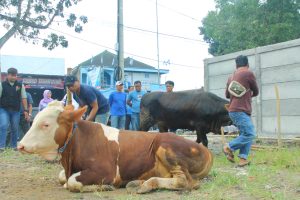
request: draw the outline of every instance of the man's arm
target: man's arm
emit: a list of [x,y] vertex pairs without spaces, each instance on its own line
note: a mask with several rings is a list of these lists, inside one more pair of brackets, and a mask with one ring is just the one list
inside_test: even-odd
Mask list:
[[86,119],[86,120],[91,121],[93,121],[94,120],[98,110],[98,103],[96,99],[95,101],[90,104],[90,105],[92,108],[87,118]]
[[225,94],[226,98],[230,99],[228,98],[230,98],[230,94],[228,90],[229,84],[229,80],[228,80],[226,85]]
[[32,116],[32,104],[29,103],[28,105],[29,115],[30,116]]
[[0,81],[0,99],[2,95],[2,83]]
[[112,106],[113,97],[113,93],[112,92],[109,96],[109,99],[108,99],[110,107]]
[[26,120],[28,120],[29,116],[29,112],[28,108],[27,97],[26,91],[24,86],[22,83],[21,92],[22,103],[24,110],[24,115]]
[[30,117],[32,117],[32,106],[33,108],[32,104],[33,106],[33,101],[32,97],[30,93],[26,93],[27,95],[27,102],[28,100],[27,104],[28,103],[29,117],[28,121],[30,121]]
[[253,73],[252,73],[250,77],[249,75],[249,84],[250,88],[252,91],[252,97],[254,97],[258,95],[259,94],[259,90],[257,84],[256,79]]
[[132,100],[131,102],[132,98],[132,95],[129,94],[126,102],[128,106],[129,105],[131,108],[132,106]]

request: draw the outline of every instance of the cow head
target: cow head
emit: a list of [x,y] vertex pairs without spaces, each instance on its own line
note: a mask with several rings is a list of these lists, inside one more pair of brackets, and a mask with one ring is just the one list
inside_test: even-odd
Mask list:
[[18,146],[18,150],[23,153],[33,153],[38,154],[48,160],[52,160],[56,158],[58,153],[58,148],[64,144],[68,137],[72,129],[73,122],[79,120],[86,110],[86,107],[74,111],[73,106],[69,105],[64,108],[61,102],[57,101],[53,101],[43,110],[37,114],[30,129],[29,130],[20,142]]

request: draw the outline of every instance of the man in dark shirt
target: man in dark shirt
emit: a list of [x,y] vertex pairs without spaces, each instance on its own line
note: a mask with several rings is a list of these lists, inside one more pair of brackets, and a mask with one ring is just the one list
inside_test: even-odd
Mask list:
[[6,144],[7,130],[9,123],[11,127],[11,136],[10,147],[16,149],[17,146],[18,130],[20,119],[20,107],[22,102],[24,108],[23,113],[26,119],[28,119],[28,115],[27,98],[25,88],[23,84],[17,81],[17,77],[18,71],[14,68],[9,68],[7,71],[7,79],[0,84],[0,152],[4,151]]
[[[234,162],[234,151],[239,150],[239,156],[240,160],[238,166],[242,167],[249,164],[248,157],[251,147],[252,142],[256,134],[255,131],[254,126],[251,120],[251,114],[252,110],[251,105],[251,98],[257,96],[259,92],[255,77],[253,73],[249,70],[248,57],[241,55],[235,59],[236,63],[236,70],[232,76],[228,78],[225,94],[226,98],[230,98],[230,103],[228,109],[230,118],[240,131],[240,135],[236,138],[230,141],[228,145],[224,146],[223,150],[227,157],[228,161]],[[242,97],[237,97],[230,93],[228,89],[232,81],[236,81],[244,87],[246,92]]]
[[73,95],[78,97],[80,106],[88,105],[89,114],[88,115],[86,119],[87,120],[91,121],[95,121],[103,124],[107,124],[109,115],[109,106],[108,101],[103,95],[100,91],[93,87],[88,85],[80,84],[80,83],[76,76],[75,76],[70,75],[65,78],[65,84],[70,91],[73,92]]

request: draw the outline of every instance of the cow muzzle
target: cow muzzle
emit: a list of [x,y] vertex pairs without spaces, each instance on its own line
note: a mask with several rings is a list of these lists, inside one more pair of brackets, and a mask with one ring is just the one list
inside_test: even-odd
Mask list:
[[25,146],[21,144],[18,144],[17,148],[19,152],[24,153],[30,154],[33,153],[25,150]]

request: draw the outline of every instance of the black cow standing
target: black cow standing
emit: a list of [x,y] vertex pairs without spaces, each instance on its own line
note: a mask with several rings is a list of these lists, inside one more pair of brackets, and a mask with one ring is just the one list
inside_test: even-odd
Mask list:
[[229,103],[227,100],[223,99],[212,93],[206,92],[202,89],[197,90],[191,90],[167,93],[165,92],[152,92],[143,96],[141,102],[140,125],[140,130],[144,131],[148,131],[153,125],[157,124],[160,132],[166,132],[170,129],[181,129],[196,130],[197,136],[196,142],[200,143],[201,141],[206,147],[208,143],[206,134],[210,132],[216,133],[220,133],[221,126],[228,125],[231,123],[228,113],[224,105]]

